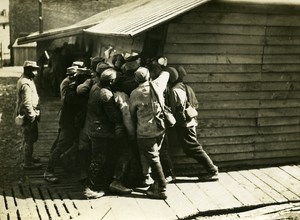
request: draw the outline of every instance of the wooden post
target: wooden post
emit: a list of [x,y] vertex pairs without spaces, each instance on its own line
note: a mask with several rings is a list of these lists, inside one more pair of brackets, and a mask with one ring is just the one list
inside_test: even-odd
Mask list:
[[2,53],[3,55],[2,46],[2,42],[0,42],[0,68],[2,68],[3,64],[2,66],[3,62],[3,58]]
[[43,18],[42,15],[43,17],[42,12],[42,0],[38,0],[39,2],[39,33],[43,33]]

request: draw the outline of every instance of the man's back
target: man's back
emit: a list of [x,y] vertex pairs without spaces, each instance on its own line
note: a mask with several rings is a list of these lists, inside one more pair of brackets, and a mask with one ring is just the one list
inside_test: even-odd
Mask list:
[[[137,137],[142,138],[156,137],[164,133],[164,129],[158,126],[157,121],[160,114],[162,110],[156,98],[154,93],[150,87],[149,80],[139,85],[131,94],[130,99],[130,106],[131,104],[130,110],[132,115],[136,115],[137,121]],[[163,98],[163,93],[166,88],[167,83],[169,76],[169,72],[161,72],[160,76],[151,82],[153,86],[158,94],[161,103],[164,103]]]

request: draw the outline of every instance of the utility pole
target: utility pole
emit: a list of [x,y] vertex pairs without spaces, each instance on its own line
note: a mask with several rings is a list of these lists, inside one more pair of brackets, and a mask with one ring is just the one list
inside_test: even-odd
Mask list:
[[3,55],[2,46],[2,42],[0,42],[0,68],[4,67],[3,66],[3,60],[2,53]]
[[42,6],[42,0],[38,0],[39,2],[39,33],[43,33],[43,21]]

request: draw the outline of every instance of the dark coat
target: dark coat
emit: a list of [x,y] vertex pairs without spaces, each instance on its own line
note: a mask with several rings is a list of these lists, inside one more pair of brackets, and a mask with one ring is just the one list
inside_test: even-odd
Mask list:
[[90,137],[101,138],[115,138],[118,133],[119,133],[120,129],[124,129],[122,118],[122,115],[120,110],[117,106],[114,99],[113,93],[107,88],[101,88],[98,84],[94,84],[91,89],[89,97],[87,115],[86,119],[87,121],[87,133]]
[[66,128],[70,129],[77,128],[79,129],[83,127],[86,113],[86,109],[88,98],[88,94],[79,94],[75,91],[78,85],[76,82],[71,82],[73,83],[69,84],[66,90],[60,117],[59,124],[61,128]]

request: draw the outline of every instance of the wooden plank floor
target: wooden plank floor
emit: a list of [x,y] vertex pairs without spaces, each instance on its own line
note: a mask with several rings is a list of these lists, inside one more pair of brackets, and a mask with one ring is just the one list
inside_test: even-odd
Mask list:
[[168,185],[167,193],[168,197],[165,201],[148,199],[144,193],[146,189],[138,189],[131,195],[122,197],[115,195],[109,195],[98,199],[88,200],[82,194],[82,188],[76,184],[72,185],[68,188],[64,184],[60,184],[53,186],[45,184],[14,185],[5,187],[0,189],[0,219],[73,219],[78,217],[80,219],[182,219],[194,216],[204,216],[208,213],[218,213],[237,212],[269,205],[279,204],[294,203],[300,202],[300,180],[294,177],[300,173],[300,167],[295,165],[258,169],[254,169],[220,173],[220,180],[216,182],[192,182],[186,177],[186,182],[182,181]]
[[[220,181],[212,182],[199,182],[196,178],[179,177],[177,182],[168,185],[167,193],[168,197],[165,201],[148,199],[145,194],[145,189],[136,189],[133,194],[125,197],[113,195],[108,195],[98,199],[88,200],[83,195],[83,187],[77,180],[75,176],[69,174],[59,167],[57,171],[62,181],[56,185],[47,184],[43,179],[43,170],[31,171],[25,171],[25,183],[18,183],[0,188],[0,220],[25,219],[35,219],[39,220],[50,219],[139,219],[182,219],[208,215],[242,211],[265,206],[279,204],[300,203],[300,164],[293,164],[284,166],[226,172],[220,172]],[[58,113],[52,109],[58,109],[61,103],[56,99],[48,99],[42,104],[43,108],[53,110],[46,112],[40,126],[40,138],[35,148],[37,155],[41,157],[44,169],[48,160],[50,148],[57,134]]]

